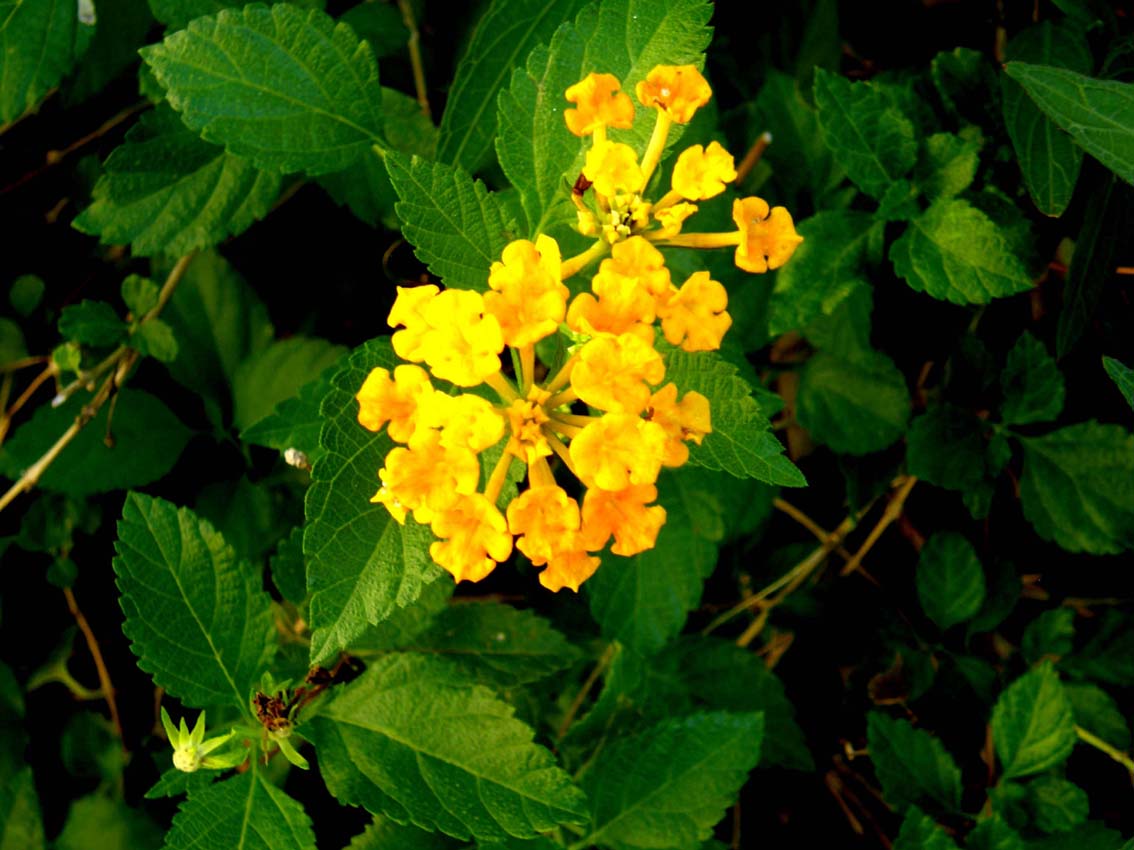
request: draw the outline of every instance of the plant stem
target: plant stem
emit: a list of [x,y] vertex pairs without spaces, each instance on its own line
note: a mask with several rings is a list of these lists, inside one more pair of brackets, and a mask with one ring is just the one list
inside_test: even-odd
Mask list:
[[69,609],[85,639],[86,644],[94,662],[97,672],[103,697],[107,704],[111,720],[124,751],[126,749],[123,730],[115,698],[115,690],[94,632],[78,604],[73,592],[70,588],[62,588]]
[[772,136],[770,132],[765,131],[756,140],[749,149],[736,169],[737,175],[733,185],[740,186],[761,158],[763,154],[772,141]]
[[1108,743],[1081,726],[1075,725],[1075,731],[1080,740],[1099,750],[1124,767],[1130,774],[1134,783],[1134,760],[1131,756]]
[[398,0],[398,6],[401,12],[403,20],[410,34],[407,46],[409,51],[417,99],[424,115],[432,121],[422,58],[420,50],[420,40],[419,33],[409,0]]
[[614,644],[609,644],[601,656],[570,705],[557,732],[557,739],[563,739],[591,690],[608,667],[613,658],[614,650]]
[[858,569],[863,559],[888,527],[901,516],[907,497],[918,480],[916,476],[907,476],[898,488],[890,500],[884,512],[859,549],[841,570],[840,575],[845,576]]

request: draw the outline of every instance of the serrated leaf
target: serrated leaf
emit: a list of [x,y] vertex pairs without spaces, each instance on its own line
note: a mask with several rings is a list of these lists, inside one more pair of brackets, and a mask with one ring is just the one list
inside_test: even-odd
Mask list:
[[679,472],[663,471],[658,480],[658,501],[667,511],[666,522],[659,533],[655,547],[635,556],[626,558],[608,554],[603,555],[603,563],[586,584],[591,613],[600,625],[604,635],[644,653],[656,651],[681,630],[688,614],[699,603],[704,581],[716,566],[718,549],[715,541],[705,536],[695,523],[696,510]]
[[4,0],[0,5],[0,132],[27,113],[34,110],[70,69],[74,61],[79,25],[75,4],[66,0]]
[[346,850],[455,850],[463,845],[440,833],[427,832],[413,826],[403,826],[384,816],[376,815],[366,830],[353,838]]
[[498,93],[508,84],[513,68],[520,66],[532,49],[548,41],[561,23],[573,17],[586,4],[586,0],[496,0],[486,9],[477,22],[460,62],[448,94],[445,111],[441,120],[437,159],[474,174],[489,163],[494,153],[494,142],[497,136],[496,101]]
[[144,799],[158,799],[178,796],[188,793],[202,790],[219,777],[218,772],[206,770],[188,773],[171,766],[163,773],[159,779],[144,795]]
[[207,399],[218,411],[231,402],[230,388],[241,362],[270,345],[274,332],[266,308],[252,289],[232,267],[216,253],[206,252],[194,257],[161,317],[172,327],[179,343],[178,356],[169,366],[170,372],[178,382]]
[[960,810],[961,786],[961,771],[940,740],[925,730],[916,728],[907,720],[872,711],[867,718],[867,739],[871,757],[886,801],[897,811],[902,811],[907,805],[929,801],[949,812]]
[[306,597],[306,563],[302,551],[303,527],[295,527],[287,537],[280,541],[270,560],[271,573],[273,582],[284,599],[298,606]]
[[151,279],[135,274],[131,274],[124,279],[120,288],[120,293],[123,301],[135,319],[139,319],[156,306],[159,300],[160,291],[158,285]]
[[968,410],[948,404],[935,405],[913,420],[907,433],[907,462],[910,473],[940,487],[965,492],[979,485],[984,477],[985,444],[982,435],[982,421]]
[[269,597],[262,591],[260,575],[247,564],[238,562],[233,551],[211,525],[188,510],[138,493],[128,494],[118,526],[114,567],[126,621],[123,628],[139,661],[139,666],[154,677],[154,682],[192,708],[230,703],[247,712],[251,691],[274,650],[273,625]]
[[[77,496],[141,486],[162,477],[173,467],[192,434],[160,400],[147,393],[126,387],[117,392],[111,429],[113,446],[106,445],[108,404],[71,440],[39,480],[38,487]],[[41,406],[27,423],[22,425],[0,450],[0,472],[13,480],[44,454],[81,414],[90,398],[79,392],[59,407]]]
[[332,378],[332,389],[323,399],[321,412],[325,422],[319,441],[324,453],[315,464],[305,502],[306,526],[303,548],[308,561],[313,664],[321,664],[362,634],[368,625],[380,623],[397,608],[413,604],[425,586],[443,574],[429,556],[430,530],[407,519],[405,526],[399,525],[382,505],[369,502],[379,484],[377,474],[393,444],[385,434],[375,434],[364,429],[357,421],[358,404],[354,397],[372,368],[394,369],[397,362],[387,336],[365,344],[350,354],[349,365]]
[[688,353],[672,347],[659,344],[666,367],[666,380],[677,384],[680,394],[695,390],[710,400],[713,432],[705,437],[700,446],[691,445],[689,463],[712,470],[723,470],[737,477],[751,477],[767,483],[788,486],[805,486],[803,474],[783,455],[783,447],[772,431],[769,423],[752,394],[750,386],[738,373],[737,367],[712,352]]
[[319,410],[323,399],[331,389],[331,380],[334,374],[347,365],[347,356],[342,356],[319,376],[301,386],[296,394],[278,403],[271,413],[241,431],[240,438],[246,442],[277,449],[282,452],[292,448],[302,451],[312,463],[321,455],[319,436],[323,421]]
[[902,437],[909,416],[910,400],[904,377],[890,358],[877,352],[851,360],[821,352],[808,360],[801,373],[796,402],[797,419],[815,440],[840,453],[865,454],[885,448]]
[[602,749],[585,776],[584,787],[591,801],[592,822],[585,844],[619,849],[664,847],[676,850],[696,850],[711,834],[713,826],[720,820],[760,757],[764,721],[761,714],[734,714],[714,712],[667,720],[637,735],[610,743]]
[[1019,678],[1003,691],[993,709],[991,721],[993,741],[1002,766],[1003,778],[1008,779],[1039,773],[1062,763],[1070,754],[1077,740],[1071,706],[1057,674],[1049,662],[1044,662]]
[[869,214],[851,210],[826,210],[801,222],[797,230],[806,238],[792,257],[792,261],[777,271],[768,314],[769,331],[774,335],[802,329],[819,316],[830,315],[855,292],[868,286],[862,266],[869,241],[873,220]]
[[815,102],[824,139],[836,160],[845,170],[849,178],[863,191],[875,198],[880,198],[893,182],[906,175],[914,166],[917,156],[917,144],[912,123],[875,85],[865,82],[853,83],[840,75],[816,68],[814,87]]
[[137,349],[143,355],[152,357],[164,363],[169,363],[176,359],[178,348],[177,341],[170,326],[162,320],[154,318],[148,320],[140,325],[131,337],[131,345]]
[[518,235],[517,227],[500,198],[459,168],[391,152],[384,156],[389,177],[400,200],[395,206],[405,237],[415,248],[416,255],[450,288],[463,288],[483,291],[487,289],[488,273],[492,262],[498,260],[504,247]]
[[917,567],[916,580],[920,602],[928,617],[943,631],[952,626],[970,619],[980,611],[985,598],[985,580],[982,566],[971,544],[963,535],[953,532],[937,532],[930,537],[921,551]]
[[400,9],[395,4],[377,3],[361,3],[343,13],[338,19],[349,25],[359,37],[367,41],[378,59],[395,54],[406,49],[410,36]]
[[[713,7],[704,0],[609,0],[586,7],[573,23],[565,23],[555,33],[548,45],[534,48],[524,65],[513,70],[509,86],[500,92],[497,102],[497,154],[504,172],[519,191],[527,219],[528,236],[549,232],[556,223],[574,220],[575,214],[568,190],[582,166],[585,145],[567,130],[563,116],[566,89],[594,70],[613,74],[621,81],[623,90],[632,95],[636,84],[657,64],[694,64],[700,68],[711,33],[707,25]],[[611,136],[642,151],[655,124],[651,110],[634,100],[637,115],[632,129]],[[679,137],[681,128],[675,125],[669,137],[670,145]]]
[[958,304],[984,304],[995,298],[1007,296],[1030,289],[1032,282],[1022,262],[1012,249],[1004,233],[984,213],[960,199],[942,199],[934,202],[925,213],[912,221],[904,233],[891,246],[889,253],[895,272],[915,290]]
[[265,779],[259,770],[253,769],[190,794],[188,799],[181,807],[166,838],[165,850],[309,850],[315,850],[315,840],[310,821],[302,805]]
[[249,161],[201,140],[170,108],[162,106],[146,114],[104,163],[103,172],[93,191],[93,202],[73,222],[81,232],[99,236],[103,244],[130,244],[133,254],[141,256],[168,254],[178,256],[216,244],[243,231],[269,212],[280,190],[280,175],[259,171]]
[[127,326],[110,305],[103,301],[83,300],[77,304],[65,307],[60,316],[58,324],[60,334],[66,339],[75,341],[85,345],[100,347],[111,347],[125,340],[127,333]]
[[1134,370],[1114,358],[1104,356],[1102,359],[1104,368],[1106,372],[1132,409],[1134,409]]
[[1021,639],[1021,652],[1029,664],[1035,664],[1047,656],[1053,656],[1057,659],[1071,652],[1074,633],[1074,624],[1075,612],[1069,608],[1057,608],[1042,613],[1029,623]]
[[1018,834],[999,816],[994,815],[982,819],[967,837],[966,842],[966,850],[1025,850],[1025,844]]
[[1085,791],[1073,783],[1059,777],[1047,775],[1039,777],[1028,784],[1029,804],[1035,819],[1035,825],[1041,830],[1048,833],[1068,831],[1086,822],[1089,812],[1089,799]]
[[31,767],[25,765],[0,784],[0,850],[44,850],[46,845],[43,825]]
[[58,850],[88,850],[92,847],[97,847],[101,850],[156,850],[162,845],[162,832],[156,823],[140,811],[97,791],[73,802],[62,831],[52,846]]
[[345,24],[337,24],[325,13],[284,3],[267,7],[258,4],[193,20],[186,29],[168,36],[162,43],[142,49],[143,57],[166,90],[169,101],[187,125],[208,141],[223,145],[230,153],[247,158],[257,167],[280,172],[304,171],[314,175],[340,170],[361,157],[375,143],[381,141],[382,107],[377,65],[372,51]]
[[1054,420],[1062,412],[1064,397],[1064,379],[1054,360],[1048,353],[1046,347],[1026,330],[1008,354],[1006,363],[1000,379],[1004,399],[1001,409],[1001,417],[1005,424],[1026,424]]
[[979,162],[980,140],[968,139],[949,133],[936,133],[926,137],[924,147],[920,152],[917,168],[915,172],[917,183],[930,199],[945,198],[956,196],[970,186],[974,179]]
[[1134,84],[1092,78],[1072,70],[1044,65],[1013,61],[1004,65],[1006,74],[1020,84],[1035,103],[1055,124],[1070,135],[1079,146],[1128,183],[1134,182],[1134,135],[1129,130],[1134,124]]
[[1085,683],[1065,683],[1064,689],[1072,705],[1074,718],[1077,725],[1086,729],[1120,750],[1127,751],[1131,744],[1131,734],[1129,725],[1122,711],[1114,699],[1105,691],[1096,685]]
[[486,602],[450,605],[439,614],[430,628],[407,644],[408,648],[448,659],[464,672],[470,680],[491,686],[507,688],[540,680],[571,665],[579,658],[579,651],[545,620],[531,612],[500,603]]
[[[1004,120],[1029,193],[1040,212],[1050,216],[1060,216],[1069,204],[1078,178],[1083,151],[1045,115],[1018,82],[1008,77],[1001,81]],[[1082,31],[1076,26],[1042,21],[1020,33],[1009,42],[1005,51],[1006,59],[1030,62],[1086,73],[1091,70],[1093,62],[1089,46]]]
[[347,352],[342,346],[335,345],[321,338],[296,336],[275,342],[245,359],[238,366],[233,377],[234,407],[234,424],[241,429],[248,427],[270,415],[275,407],[283,401],[297,396],[303,386],[319,378],[323,372],[339,362]]
[[1088,821],[1088,822],[1067,832],[1057,833],[1038,840],[1031,841],[1027,846],[1029,850],[1130,850],[1130,843],[1124,840],[1122,833],[1107,827],[1099,821]]
[[340,801],[463,839],[532,838],[561,824],[585,823],[585,799],[548,751],[532,742],[533,730],[512,716],[514,710],[480,685],[471,685],[448,665],[431,658],[410,654],[393,654],[378,659],[363,676],[347,686],[306,725],[318,754],[321,771],[329,789]]
[[395,649],[401,649],[411,645],[420,634],[428,629],[437,617],[449,604],[455,588],[452,582],[434,581],[423,587],[419,596],[411,603],[403,607],[394,607],[389,616],[375,625],[368,626],[359,638],[351,641],[349,650],[361,652],[384,652]]
[[1024,514],[1042,538],[1056,543],[1068,551],[1098,554],[1115,554],[1134,545],[1134,436],[1120,426],[1088,421],[1057,430],[1041,437],[1020,438],[1024,453],[1024,470],[1019,485]]
[[905,816],[896,839],[893,844],[893,850],[957,850],[957,845],[933,819],[915,806],[911,806]]
[[1120,686],[1134,685],[1134,631],[1128,617],[1116,609],[1109,608],[1103,613],[1096,631],[1087,644],[1072,656],[1064,660],[1064,664],[1078,675]]
[[136,0],[101,0],[95,10],[97,18],[93,35],[73,78],[67,84],[63,98],[68,105],[86,100],[102,91],[139,60],[137,50],[146,43],[148,33],[154,22],[147,5]]

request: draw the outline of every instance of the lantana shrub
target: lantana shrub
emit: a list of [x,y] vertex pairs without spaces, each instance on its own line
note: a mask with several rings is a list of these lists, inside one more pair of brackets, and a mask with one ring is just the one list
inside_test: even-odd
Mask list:
[[1134,337],[1129,334],[1134,117],[1129,9],[1076,0],[991,8],[936,3],[863,10],[821,0],[767,9],[705,0],[552,0],[242,3],[237,0],[13,0],[0,18],[0,132],[6,229],[0,361],[0,847],[24,850],[521,848],[706,850],[757,846],[1125,850],[1134,831],[1130,718],[1134,672],[1129,559],[1134,548]]

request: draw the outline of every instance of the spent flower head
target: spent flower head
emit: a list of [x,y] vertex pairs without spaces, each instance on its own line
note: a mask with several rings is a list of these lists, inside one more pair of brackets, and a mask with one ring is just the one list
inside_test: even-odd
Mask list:
[[[695,66],[657,66],[635,88],[640,103],[654,110],[656,124],[643,154],[606,133],[631,128],[636,110],[615,76],[594,72],[567,90],[566,125],[571,134],[591,138],[582,170],[571,191],[581,233],[598,238],[588,250],[564,260],[558,242],[546,235],[512,241],[486,272],[486,293],[426,285],[401,288],[388,317],[395,353],[410,364],[372,371],[358,393],[360,424],[374,432],[384,428],[395,443],[377,474],[381,485],[374,497],[399,522],[428,524],[438,539],[430,548],[431,557],[458,580],[479,581],[517,550],[542,570],[539,581],[548,589],[577,588],[599,568],[602,549],[627,557],[652,548],[667,518],[655,485],[661,470],[686,464],[690,448],[712,433],[710,399],[667,381],[661,339],[688,352],[714,351],[731,325],[726,289],[703,270],[676,285],[659,246],[734,247],[739,268],[760,272],[784,264],[800,241],[787,211],[756,198],[737,199],[734,212],[738,230],[723,234],[681,232],[699,202],[721,195],[737,176],[732,156],[717,142],[689,147],[677,157],[670,190],[654,202],[644,198],[674,123],[686,124],[712,93]],[[541,364],[536,345],[556,333],[573,342],[565,353]],[[564,281],[597,261],[589,290],[572,297]],[[510,499],[502,498],[514,464],[524,466],[527,486]],[[433,382],[442,381],[478,393],[455,393]],[[481,462],[486,452],[492,460],[484,477]]]

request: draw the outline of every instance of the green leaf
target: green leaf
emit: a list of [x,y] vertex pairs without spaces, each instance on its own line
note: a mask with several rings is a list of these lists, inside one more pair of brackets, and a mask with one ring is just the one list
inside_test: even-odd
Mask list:
[[874,219],[866,213],[849,210],[828,210],[816,214],[800,223],[797,231],[805,237],[789,263],[776,272],[773,292],[769,305],[769,329],[772,334],[781,334],[791,330],[801,330],[818,317],[831,314],[856,292],[869,286],[862,267]]
[[1131,734],[1129,725],[1122,711],[1116,702],[1106,691],[1095,685],[1087,683],[1066,683],[1064,689],[1072,705],[1075,723],[1086,729],[1120,750],[1129,750],[1131,743]]
[[930,199],[947,198],[958,195],[972,184],[979,162],[980,140],[963,138],[952,133],[936,133],[925,137],[925,145],[920,154],[915,174],[918,185]]
[[9,290],[9,302],[14,310],[22,317],[28,317],[41,303],[47,286],[40,277],[32,274],[25,274],[19,276],[13,281]]
[[85,345],[100,347],[112,347],[125,340],[127,333],[127,326],[110,305],[103,301],[84,300],[76,304],[64,308],[58,322],[59,332],[66,339],[75,341]]
[[315,850],[315,840],[310,821],[302,805],[266,780],[259,769],[253,769],[191,793],[175,817],[164,846],[165,850],[308,850]]
[[174,111],[164,106],[146,113],[103,165],[103,172],[93,191],[93,203],[74,220],[74,227],[85,233],[99,236],[103,244],[130,244],[135,256],[170,254],[177,256],[217,244],[229,236],[240,233],[269,212],[280,191],[280,176],[259,171],[247,160],[201,140],[183,124]]
[[666,367],[666,380],[677,383],[680,395],[696,390],[710,400],[713,432],[705,437],[700,446],[691,445],[689,463],[711,470],[723,470],[737,477],[751,477],[767,483],[788,486],[805,486],[803,474],[783,455],[784,450],[752,394],[751,386],[738,374],[737,367],[713,352],[688,353],[676,348],[659,344]]
[[88,850],[94,846],[102,850],[157,850],[162,844],[162,832],[155,822],[141,812],[96,791],[92,794],[78,799],[72,804],[62,831],[52,846],[57,850]]
[[235,155],[246,157],[257,167],[280,172],[303,171],[316,175],[342,169],[358,159],[382,136],[382,107],[377,65],[372,52],[345,24],[337,24],[325,13],[284,3],[267,7],[258,4],[191,21],[187,28],[140,52],[166,90],[168,100],[191,129]]
[[[140,486],[161,478],[174,466],[192,434],[161,401],[147,393],[126,387],[117,392],[111,429],[113,446],[106,445],[107,421],[110,405],[105,405],[71,441],[44,473],[38,483],[39,488],[79,496]],[[0,450],[0,471],[13,480],[43,455],[82,413],[89,398],[78,392],[59,407],[41,406]]]
[[917,144],[912,123],[875,85],[865,82],[854,83],[837,74],[816,68],[814,87],[814,96],[824,140],[853,183],[871,197],[880,198],[893,182],[906,175],[914,166],[917,156]]
[[136,0],[99,0],[95,10],[97,18],[93,35],[73,78],[69,81],[63,98],[68,105],[83,101],[100,93],[140,59],[137,50],[146,43],[148,33],[155,22],[147,5]]
[[415,601],[425,586],[443,574],[428,556],[432,533],[408,518],[404,527],[396,522],[383,505],[369,502],[378,486],[377,474],[393,444],[385,434],[373,434],[358,424],[356,394],[372,368],[382,367],[392,370],[397,365],[387,336],[365,344],[350,355],[349,364],[332,379],[332,390],[324,397],[321,410],[325,422],[319,440],[324,453],[315,463],[305,505],[307,522],[303,548],[307,558],[312,634],[311,663],[322,664],[364,632],[368,624],[376,624]]
[[274,649],[270,598],[262,591],[260,575],[249,564],[238,562],[232,549],[210,525],[187,509],[137,493],[128,494],[118,528],[114,566],[126,621],[123,627],[142,669],[154,676],[155,683],[190,707],[204,707],[226,703],[247,711],[250,695]]
[[1042,538],[1056,543],[1068,551],[1098,554],[1116,554],[1134,545],[1134,436],[1119,426],[1089,421],[1059,429],[1041,437],[1021,438],[1024,454],[1024,470],[1019,485],[1024,514]]
[[853,361],[822,352],[810,358],[802,370],[796,402],[797,419],[816,441],[839,453],[865,454],[883,449],[900,439],[905,430],[909,414],[910,400],[904,377],[889,357],[876,352]]
[[271,573],[273,582],[284,599],[298,606],[306,599],[306,563],[302,551],[303,527],[295,527],[287,537],[280,541],[270,560]]
[[79,29],[90,29],[79,24],[75,4],[66,0],[3,0],[0,4],[0,132],[27,113],[34,110],[70,69],[75,58],[75,45]]
[[1028,844],[1028,850],[1129,850],[1129,843],[1125,841],[1120,832],[1108,828],[1098,821],[1089,821],[1084,824],[1067,832],[1056,833],[1040,840],[1033,841]]
[[916,581],[919,598],[923,609],[932,621],[943,631],[952,626],[970,619],[980,611],[985,598],[985,580],[981,563],[971,544],[963,535],[953,532],[936,532],[927,541],[921,552],[917,567]]
[[1029,623],[1023,634],[1021,642],[1021,652],[1029,664],[1035,664],[1047,656],[1053,656],[1057,659],[1070,653],[1072,649],[1075,612],[1069,608],[1057,608],[1042,613]]
[[[713,7],[704,0],[607,0],[582,11],[574,23],[566,23],[557,30],[548,45],[534,48],[524,65],[513,70],[509,87],[501,91],[497,101],[497,152],[502,169],[520,193],[530,235],[549,232],[555,223],[575,220],[569,189],[582,167],[585,145],[567,130],[562,112],[571,105],[565,98],[566,89],[594,70],[616,75],[624,90],[633,96],[635,86],[656,64],[703,64],[703,53],[712,32],[707,26]],[[652,111],[635,100],[636,116],[633,128],[611,137],[642,151],[654,126]],[[671,145],[679,137],[681,128],[675,125],[669,137]]]
[[331,378],[347,364],[347,356],[342,356],[317,378],[304,384],[295,395],[278,403],[272,412],[241,431],[240,438],[246,442],[269,447],[284,452],[290,449],[296,449],[303,452],[312,463],[321,453],[319,437],[323,421],[320,412],[321,401],[331,390]]
[[1048,833],[1065,832],[1086,822],[1089,812],[1089,800],[1086,792],[1075,784],[1059,777],[1047,775],[1039,777],[1028,784],[1029,804],[1035,819],[1035,825],[1041,830]]
[[405,237],[415,248],[416,255],[450,288],[463,288],[483,291],[487,289],[488,273],[492,262],[498,260],[504,247],[517,236],[516,227],[499,195],[488,192],[484,185],[459,168],[391,152],[384,156],[391,182],[400,199],[395,207]]
[[1105,371],[1112,380],[1130,406],[1134,410],[1134,370],[1115,359],[1104,356],[1102,360]]
[[1134,630],[1127,616],[1116,609],[1110,608],[1105,610],[1095,633],[1087,644],[1074,655],[1064,660],[1064,664],[1077,675],[1120,686],[1134,685]]
[[140,325],[131,338],[131,345],[137,349],[143,355],[152,357],[164,363],[170,363],[176,359],[178,348],[177,341],[170,326],[165,322],[159,319],[150,319]]
[[1005,367],[999,376],[1004,399],[1001,409],[1002,421],[1006,424],[1015,425],[1049,421],[1057,418],[1062,411],[1064,398],[1064,380],[1054,360],[1048,353],[1046,347],[1026,330],[1008,354]]
[[44,850],[46,845],[42,821],[31,766],[24,766],[0,784],[0,850]]
[[966,492],[979,485],[984,479],[985,449],[981,420],[968,410],[948,404],[940,404],[932,407],[912,421],[907,434],[907,463],[910,473],[928,482],[947,489]]
[[1039,773],[1061,764],[1070,754],[1077,739],[1071,705],[1057,674],[1049,662],[1044,662],[1022,676],[1002,692],[994,707],[991,720],[993,741],[1002,766],[1003,778],[1008,779]]
[[228,389],[234,381],[238,367],[245,359],[271,344],[274,332],[265,307],[251,288],[219,254],[207,252],[195,256],[161,317],[173,328],[178,343],[178,355],[169,366],[170,372],[178,382],[202,396],[218,410],[231,402]]
[[10,319],[0,317],[0,364],[5,364],[27,357],[27,348],[23,333],[18,323]]
[[451,605],[440,613],[431,627],[408,643],[409,648],[448,659],[463,671],[470,680],[505,689],[542,679],[573,664],[579,658],[579,651],[545,620],[531,612],[500,603],[488,602]]
[[193,793],[206,787],[218,778],[218,772],[206,770],[191,773],[187,773],[174,767],[169,767],[158,780],[144,795],[144,799],[159,799],[180,796],[187,793]]
[[[1017,81],[1009,77],[1002,79],[1003,111],[1005,123],[1030,195],[1038,208],[1044,215],[1059,216],[1067,208],[1077,181],[1082,159],[1082,150],[1045,115]],[[1071,24],[1056,25],[1049,21],[1044,21],[1025,30],[1011,40],[1006,47],[1006,58],[1062,68],[1082,73],[1090,72],[1093,64],[1090,48],[1081,29]]]
[[585,4],[587,0],[494,0],[478,20],[459,64],[449,92],[441,122],[437,159],[470,172],[477,172],[491,161],[497,131],[496,101],[498,93],[507,86],[513,68],[520,66],[532,49],[549,41],[562,22],[574,17]]
[[984,304],[995,298],[1007,296],[1033,288],[1032,281],[1019,257],[1013,252],[1006,236],[984,213],[960,199],[942,199],[934,202],[925,213],[913,220],[901,237],[892,244],[889,253],[895,272],[915,290],[958,304]]
[[759,760],[764,727],[761,714],[733,714],[718,712],[667,720],[635,736],[613,741],[601,750],[585,776],[584,787],[591,801],[592,817],[589,835],[579,846],[599,845],[616,849],[666,847],[675,850],[695,850],[708,837]]
[[158,304],[160,292],[158,285],[151,279],[135,274],[131,274],[124,279],[121,285],[120,292],[122,299],[135,319],[140,319]]
[[394,649],[402,649],[412,644],[421,633],[429,629],[439,614],[447,608],[455,588],[453,583],[445,581],[435,581],[424,586],[416,599],[404,607],[395,607],[389,616],[376,625],[368,626],[360,637],[350,642],[349,649],[353,652],[384,652]]
[[1059,127],[1070,135],[1079,146],[1128,183],[1134,182],[1134,135],[1130,129],[1134,124],[1134,84],[1095,79],[1065,68],[1014,61],[1005,65],[1005,72],[1023,87],[1039,108]]
[[374,3],[362,3],[348,10],[339,17],[340,21],[348,24],[359,37],[367,41],[378,59],[396,54],[406,49],[410,36],[400,10],[396,4]]
[[424,831],[413,826],[403,826],[390,819],[377,814],[366,830],[353,838],[346,850],[455,850],[462,845],[442,834]]
[[697,514],[696,491],[687,489],[680,471],[664,471],[658,480],[659,502],[668,512],[654,548],[628,558],[605,553],[602,564],[586,585],[591,612],[606,636],[644,653],[654,652],[680,632],[688,614],[700,601],[704,581],[716,566],[718,548],[715,540],[706,536],[693,519]]
[[242,0],[146,0],[154,16],[160,23],[165,24],[168,30],[172,31],[185,29],[191,20],[213,14],[223,9],[235,6],[243,5]]
[[966,842],[966,850],[1025,850],[1025,844],[1018,834],[999,816],[994,815],[980,820],[977,825],[967,837]]
[[886,801],[897,811],[902,811],[907,805],[929,801],[947,811],[959,811],[962,787],[960,770],[940,740],[925,730],[916,728],[907,720],[892,717],[877,711],[871,711],[867,718],[867,739],[872,761]]
[[234,407],[234,425],[243,429],[269,416],[277,405],[290,398],[296,397],[303,386],[319,378],[323,372],[336,363],[345,355],[346,349],[320,338],[294,336],[274,343],[243,360],[237,368],[233,377]]
[[463,839],[532,838],[561,824],[585,823],[585,799],[548,751],[532,742],[533,730],[512,716],[514,710],[480,685],[471,685],[448,665],[414,654],[393,654],[378,659],[363,676],[347,686],[307,724],[328,789],[343,803],[365,806],[370,811]]
[[893,844],[893,850],[957,850],[957,846],[935,821],[915,806],[911,806],[906,814],[896,839]]

